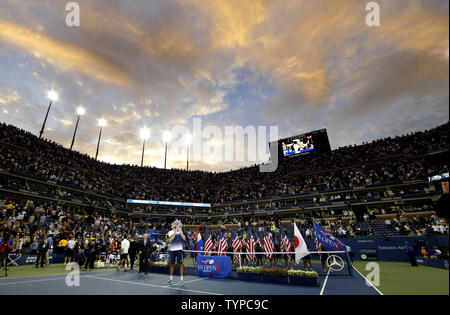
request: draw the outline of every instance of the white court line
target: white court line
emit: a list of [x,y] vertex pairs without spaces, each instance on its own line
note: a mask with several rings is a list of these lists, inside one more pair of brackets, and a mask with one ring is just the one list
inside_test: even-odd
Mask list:
[[375,287],[372,282],[367,279],[361,272],[352,265],[353,270],[354,269],[365,279],[366,283],[369,283],[371,287],[372,286],[380,295],[385,295],[379,290],[377,290],[379,289]]
[[204,278],[197,279],[186,281],[183,283],[185,284],[193,282],[205,280],[210,278],[206,277],[202,277]]
[[326,277],[322,287],[319,295],[323,295],[324,290],[329,276],[329,274],[331,270],[332,269],[329,269]]
[[180,287],[174,287],[158,285],[144,283],[129,281],[120,280],[116,279],[111,279],[92,276],[91,278],[99,279],[102,280],[119,282],[123,283],[147,286],[152,287],[163,288],[173,290],[181,290],[190,292],[207,294],[212,295],[224,295],[222,294],[213,292],[209,292],[196,290],[187,289]]
[[62,280],[66,278],[65,276],[64,278],[60,278],[46,279],[30,280],[26,281],[8,282],[4,283],[0,283],[0,286],[8,285],[21,284],[26,283],[41,282],[45,281]]
[[[62,280],[66,279],[66,276],[62,278],[39,279],[22,281],[9,282],[0,283],[0,286],[17,284],[30,283],[46,281]],[[84,275],[86,276],[81,276],[81,278],[90,278],[94,276],[89,275]],[[96,276],[107,275],[110,273],[105,273],[103,274],[96,275]],[[50,276],[55,276],[53,275],[45,275],[40,277]],[[20,278],[10,278],[13,279],[22,279]],[[35,277],[39,277],[40,276],[33,276]],[[62,275],[60,274],[55,274],[58,275]],[[27,277],[22,277],[25,278]]]

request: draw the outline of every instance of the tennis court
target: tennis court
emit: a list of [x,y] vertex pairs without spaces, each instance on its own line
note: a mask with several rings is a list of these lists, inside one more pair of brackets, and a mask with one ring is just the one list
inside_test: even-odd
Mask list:
[[[78,295],[82,294],[93,295],[125,295],[129,294],[136,295],[241,295],[245,296],[254,295],[353,295],[376,295],[380,294],[374,287],[366,285],[365,278],[356,271],[354,277],[348,276],[320,276],[320,286],[314,287],[241,281],[231,278],[227,279],[207,278],[188,274],[184,275],[184,286],[180,287],[176,285],[179,278],[175,275],[174,279],[175,285],[169,286],[164,285],[168,278],[167,274],[150,273],[146,275],[131,271],[102,270],[90,272],[81,272],[79,286],[66,286],[66,273],[47,274],[43,275],[32,275],[24,277],[15,277],[19,274],[13,268],[30,269],[34,266],[27,267],[10,267],[9,273],[12,277],[0,277],[0,295],[25,295],[29,294],[48,295]],[[37,274],[42,269],[35,269]],[[59,268],[56,265],[48,268]]]

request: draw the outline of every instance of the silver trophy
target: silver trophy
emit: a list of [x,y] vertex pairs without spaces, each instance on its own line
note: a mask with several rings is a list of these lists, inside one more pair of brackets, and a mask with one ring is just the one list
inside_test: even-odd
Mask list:
[[181,231],[182,229],[182,225],[181,221],[177,219],[178,220],[176,220],[172,223],[176,226],[177,230],[177,231]]

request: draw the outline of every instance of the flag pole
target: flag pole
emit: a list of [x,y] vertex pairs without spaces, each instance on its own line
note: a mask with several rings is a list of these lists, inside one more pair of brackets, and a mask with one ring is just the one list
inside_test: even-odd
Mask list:
[[242,267],[241,263],[242,257],[241,255],[242,249],[240,249],[242,248],[242,244],[241,244],[241,248],[239,249],[239,267]]
[[313,221],[313,225],[315,240],[316,250],[319,254],[320,259],[321,257],[321,252],[319,246],[318,247],[319,242],[318,242],[316,230],[315,225],[315,221]]

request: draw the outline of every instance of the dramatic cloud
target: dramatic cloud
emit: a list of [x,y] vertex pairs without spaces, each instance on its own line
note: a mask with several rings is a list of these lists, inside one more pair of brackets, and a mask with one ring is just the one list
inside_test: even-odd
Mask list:
[[[358,0],[329,1],[209,0],[113,0],[79,1],[81,9],[81,27],[65,26],[67,0],[3,0],[0,12],[0,120],[37,133],[41,126],[48,102],[46,92],[52,88],[58,91],[60,98],[53,106],[44,136],[68,146],[73,132],[76,107],[82,106],[87,110],[80,122],[75,149],[94,156],[99,128],[96,121],[101,117],[107,119],[99,156],[101,160],[116,163],[140,163],[141,145],[138,129],[145,126],[151,130],[144,161],[148,165],[163,167],[164,154],[163,131],[178,125],[191,129],[193,117],[201,117],[204,126],[213,125],[223,129],[227,125],[255,126],[278,125],[280,137],[327,127],[332,147],[369,141],[381,137],[430,128],[448,121],[449,47],[449,1],[433,0],[378,1],[381,8],[381,27],[368,27],[365,23],[365,2]],[[256,162],[220,162],[209,156],[202,161],[193,161],[190,167],[213,170],[224,170],[252,164]],[[169,147],[169,166],[183,168],[187,152]]]

